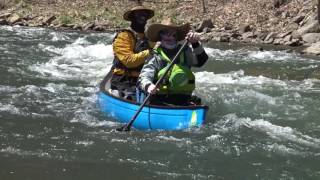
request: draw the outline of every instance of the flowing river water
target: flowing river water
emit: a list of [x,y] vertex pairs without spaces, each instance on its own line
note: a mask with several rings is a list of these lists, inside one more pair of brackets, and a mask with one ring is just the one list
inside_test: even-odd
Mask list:
[[196,69],[196,92],[210,108],[205,126],[181,131],[132,131],[125,134],[113,131],[122,124],[103,116],[97,104],[97,95],[99,83],[110,68],[113,57],[111,44],[114,34],[100,33],[61,32],[47,29],[19,27],[0,26],[0,180],[24,180],[73,179],[77,180],[100,179],[182,179],[320,179],[320,82],[319,77],[320,60],[315,57],[307,57],[283,50],[260,50],[235,45],[221,48],[208,44],[205,47],[210,59],[203,68]]

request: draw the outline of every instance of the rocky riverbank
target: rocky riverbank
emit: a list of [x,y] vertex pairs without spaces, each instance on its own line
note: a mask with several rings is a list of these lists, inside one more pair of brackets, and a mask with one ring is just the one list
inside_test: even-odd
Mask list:
[[[163,17],[167,16],[172,17],[178,21],[191,23],[195,31],[199,32],[203,41],[236,42],[282,45],[297,47],[304,47],[303,53],[314,54],[320,55],[320,28],[317,16],[317,1],[313,0],[223,0],[212,1],[206,0],[201,1],[189,0],[145,0],[144,5],[155,10],[156,14],[151,22],[159,22]],[[76,0],[72,1],[52,0],[32,1],[34,0],[0,0],[0,25],[16,25],[38,27],[48,27],[62,29],[88,31],[113,31],[117,29],[127,27],[128,23],[122,20],[122,15],[125,10],[135,5],[135,2],[123,0],[119,1],[103,0],[94,0],[90,1]]]

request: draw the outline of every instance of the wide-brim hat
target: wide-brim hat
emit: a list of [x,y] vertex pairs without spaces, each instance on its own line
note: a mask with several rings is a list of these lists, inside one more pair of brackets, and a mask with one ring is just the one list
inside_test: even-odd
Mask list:
[[143,6],[139,5],[140,6],[136,6],[132,8],[124,13],[123,18],[128,21],[132,21],[134,17],[133,15],[135,12],[142,11],[146,12],[148,14],[147,19],[149,19],[153,17],[154,15],[154,11]]
[[160,40],[160,31],[165,30],[170,30],[172,29],[177,31],[177,40],[180,41],[184,39],[186,35],[190,30],[190,24],[188,23],[180,25],[177,25],[173,23],[171,18],[168,18],[163,20],[159,23],[151,24],[147,29],[145,33],[148,39],[155,42]]

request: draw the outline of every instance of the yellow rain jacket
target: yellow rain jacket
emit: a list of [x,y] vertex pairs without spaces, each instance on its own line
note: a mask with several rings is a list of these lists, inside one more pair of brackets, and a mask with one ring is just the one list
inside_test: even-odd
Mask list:
[[126,75],[130,77],[138,77],[141,69],[144,63],[146,58],[149,56],[150,52],[151,43],[146,39],[144,33],[136,33],[130,30],[123,30],[117,34],[113,42],[113,49],[115,58],[113,63],[114,65],[113,74],[120,75]]

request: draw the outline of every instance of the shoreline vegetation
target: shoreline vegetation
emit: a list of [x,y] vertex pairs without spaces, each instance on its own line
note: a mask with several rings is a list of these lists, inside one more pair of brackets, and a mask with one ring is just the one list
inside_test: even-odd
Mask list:
[[[143,5],[155,10],[155,17],[151,19],[151,23],[155,22],[159,22],[165,17],[171,17],[179,23],[187,22],[191,24],[193,29],[201,34],[201,41],[236,42],[256,44],[277,45],[285,46],[289,48],[296,47],[303,49],[300,53],[320,55],[320,28],[318,18],[318,8],[319,2],[315,0],[218,0],[214,1],[208,0],[143,0]],[[65,30],[90,31],[103,32],[113,32],[119,29],[128,27],[129,23],[122,19],[123,12],[137,4],[134,0],[91,0],[89,1],[79,0],[0,0],[0,25],[15,25],[35,27],[46,27]]]

